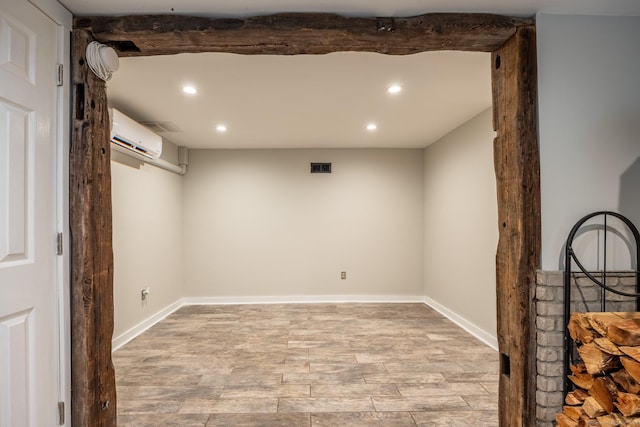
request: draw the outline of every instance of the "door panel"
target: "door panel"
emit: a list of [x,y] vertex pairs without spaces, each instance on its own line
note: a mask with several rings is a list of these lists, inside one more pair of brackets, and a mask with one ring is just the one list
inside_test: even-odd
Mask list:
[[2,68],[13,73],[20,79],[35,84],[35,74],[34,47],[36,40],[36,34],[18,20],[8,15],[3,15],[0,19],[0,63]]
[[11,105],[0,99],[0,133],[3,137],[3,142],[0,146],[0,165],[2,165],[0,181],[0,200],[4,201],[0,207],[0,229],[4,231],[0,236],[0,266],[4,266],[12,261],[28,259],[28,237],[32,232],[32,225],[29,220],[28,187],[27,173],[30,167],[26,162],[31,157],[29,139],[34,130],[30,128],[32,113]]
[[58,328],[55,259],[55,208],[56,86],[57,26],[26,0],[0,0],[0,379],[0,427],[39,426],[56,425],[58,393],[57,385],[59,368],[57,346]]
[[0,320],[0,354],[4,355],[0,369],[0,375],[3,379],[0,393],[3,398],[2,410],[0,414],[2,418],[2,425],[9,425],[13,426],[26,425],[25,421],[30,419],[30,403],[33,399],[31,395],[33,390],[30,384],[30,379],[34,377],[33,357],[25,357],[25,355],[35,355],[32,347],[30,330],[33,322],[33,310],[15,313]]

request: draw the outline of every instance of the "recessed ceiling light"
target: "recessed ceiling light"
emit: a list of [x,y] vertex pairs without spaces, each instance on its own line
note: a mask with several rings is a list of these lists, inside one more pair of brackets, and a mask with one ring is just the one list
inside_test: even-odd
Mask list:
[[402,91],[402,86],[398,85],[399,84],[395,84],[393,85],[392,85],[387,89],[389,93],[396,94],[394,93],[398,93]]
[[374,123],[369,123],[366,127],[367,130],[369,131],[373,131],[377,129],[377,125]]
[[197,92],[196,88],[188,85],[183,87],[183,92],[184,92],[188,94],[196,94]]
[[217,131],[222,133],[227,131],[227,127],[225,125],[219,124],[221,125],[217,125],[216,129]]

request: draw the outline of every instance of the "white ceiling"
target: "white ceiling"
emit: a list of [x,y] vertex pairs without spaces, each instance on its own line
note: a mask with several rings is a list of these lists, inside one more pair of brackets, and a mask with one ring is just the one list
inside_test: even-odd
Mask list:
[[[349,52],[324,55],[273,56],[210,53],[188,54],[159,57],[122,58],[120,69],[107,84],[109,98],[113,106],[138,121],[170,122],[180,128],[180,132],[159,133],[172,142],[192,148],[251,148],[424,147],[491,106],[490,71],[490,53],[432,52],[406,56],[387,56],[378,54]],[[199,91],[196,95],[188,95],[181,91],[184,84],[194,85]],[[394,83],[402,84],[403,89],[399,94],[388,94],[387,87]],[[218,124],[224,124],[229,129],[223,133],[215,131]],[[374,132],[365,128],[371,121],[379,126]]]
[[[109,99],[115,107],[138,121],[170,122],[182,131],[161,133],[167,140],[193,148],[376,147],[424,147],[491,106],[489,53],[432,52],[406,56],[391,56],[350,52],[325,55],[275,56],[219,54],[197,54],[121,59],[121,68],[107,85]],[[58,0],[76,15],[183,14],[222,17],[244,17],[286,12],[322,12],[353,16],[410,16],[435,12],[482,12],[531,17],[537,12],[615,15],[640,15],[640,0],[393,0],[268,0],[179,0]],[[199,88],[196,95],[186,96],[180,90],[186,82]],[[396,95],[387,94],[386,89],[392,83],[402,83],[404,90]],[[374,133],[364,129],[369,122],[375,122],[379,127]],[[216,132],[215,127],[224,123],[229,129],[224,133]]]

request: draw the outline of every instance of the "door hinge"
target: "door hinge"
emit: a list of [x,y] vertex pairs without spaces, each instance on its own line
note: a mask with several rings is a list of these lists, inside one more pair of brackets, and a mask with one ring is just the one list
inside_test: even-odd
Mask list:
[[56,242],[56,254],[59,256],[63,255],[63,233],[57,233]]
[[59,420],[59,425],[64,425],[65,423],[65,403],[63,402],[58,402]]
[[57,86],[63,86],[64,82],[64,68],[63,64],[58,64],[57,67]]

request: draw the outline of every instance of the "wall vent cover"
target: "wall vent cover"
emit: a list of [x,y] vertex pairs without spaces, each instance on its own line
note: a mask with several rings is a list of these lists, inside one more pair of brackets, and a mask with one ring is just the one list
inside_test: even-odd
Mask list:
[[310,172],[313,173],[331,173],[332,171],[332,164],[330,163],[311,163],[310,166]]

